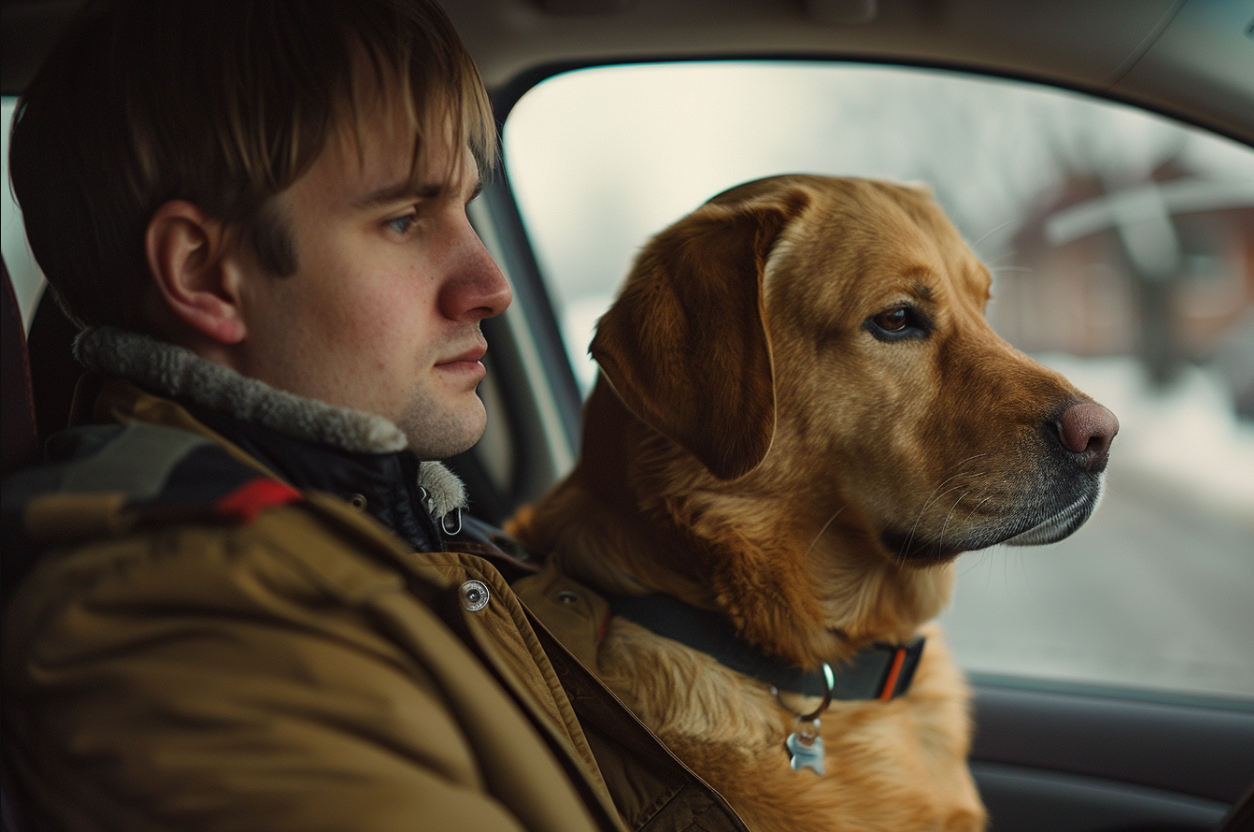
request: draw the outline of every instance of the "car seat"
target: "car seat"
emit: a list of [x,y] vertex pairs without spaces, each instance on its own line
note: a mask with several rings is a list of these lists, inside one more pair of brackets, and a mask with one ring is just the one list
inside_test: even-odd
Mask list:
[[84,370],[72,356],[72,343],[79,330],[67,317],[50,292],[45,291],[37,304],[29,333],[25,330],[7,264],[4,268],[3,311],[3,474],[39,459],[43,442],[50,435],[68,426],[76,387]]
[[[0,438],[3,474],[36,461],[40,452],[28,350],[24,324],[6,265],[0,259],[0,268],[3,272],[2,307],[0,311],[0,361],[3,365],[0,380],[0,395],[2,418]],[[0,767],[0,824],[4,832],[18,832],[22,830],[12,798],[14,794],[5,768]]]

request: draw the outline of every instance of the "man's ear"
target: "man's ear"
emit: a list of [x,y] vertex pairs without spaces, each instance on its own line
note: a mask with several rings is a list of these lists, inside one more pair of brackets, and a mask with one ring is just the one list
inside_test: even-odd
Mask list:
[[211,218],[195,205],[185,200],[172,200],[159,207],[150,219],[145,236],[146,259],[161,302],[183,324],[191,328],[196,335],[222,345],[238,344],[245,337],[246,329],[241,312],[241,277],[234,259],[227,257],[232,240],[221,222]]

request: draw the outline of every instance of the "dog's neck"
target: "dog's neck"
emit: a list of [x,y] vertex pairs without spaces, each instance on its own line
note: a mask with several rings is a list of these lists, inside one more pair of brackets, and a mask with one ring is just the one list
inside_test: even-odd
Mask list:
[[563,571],[601,591],[625,596],[661,591],[695,607],[722,613],[750,640],[771,652],[807,667],[844,658],[875,640],[906,642],[921,623],[935,616],[948,600],[953,568],[902,566],[876,549],[854,510],[841,513],[833,522],[831,506],[808,506],[768,471],[752,473],[732,484],[717,480],[687,452],[631,415],[608,386],[601,382],[590,397],[585,412],[586,437],[616,437],[614,442],[585,439],[579,467],[536,512],[530,544],[553,554]]

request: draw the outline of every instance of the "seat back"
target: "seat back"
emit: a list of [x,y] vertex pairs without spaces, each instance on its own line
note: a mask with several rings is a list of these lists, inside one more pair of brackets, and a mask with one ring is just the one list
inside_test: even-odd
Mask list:
[[[3,271],[2,301],[0,311],[0,360],[3,366],[0,381],[0,398],[2,414],[0,441],[3,452],[3,476],[17,468],[33,463],[39,458],[40,448],[24,323],[7,268],[0,258],[0,267]],[[10,783],[7,769],[0,764],[0,827],[5,832],[23,832],[13,797],[16,792]]]
[[37,433],[41,443],[51,435],[69,426],[77,385],[85,370],[73,357],[73,343],[80,330],[67,317],[51,291],[44,291],[35,310],[27,338],[27,348]]

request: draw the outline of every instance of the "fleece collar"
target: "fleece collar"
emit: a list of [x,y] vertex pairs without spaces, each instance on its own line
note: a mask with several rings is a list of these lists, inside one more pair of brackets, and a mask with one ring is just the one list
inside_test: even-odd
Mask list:
[[[81,332],[74,342],[74,355],[86,369],[108,376],[121,376],[155,392],[225,413],[245,423],[257,424],[294,439],[357,454],[390,454],[406,449],[407,438],[395,424],[380,416],[295,395],[241,375],[231,369],[202,358],[184,348],[134,332],[111,327],[92,327]],[[459,479],[442,464],[428,461],[420,464],[416,482],[425,492],[435,518],[466,507],[465,488]]]

